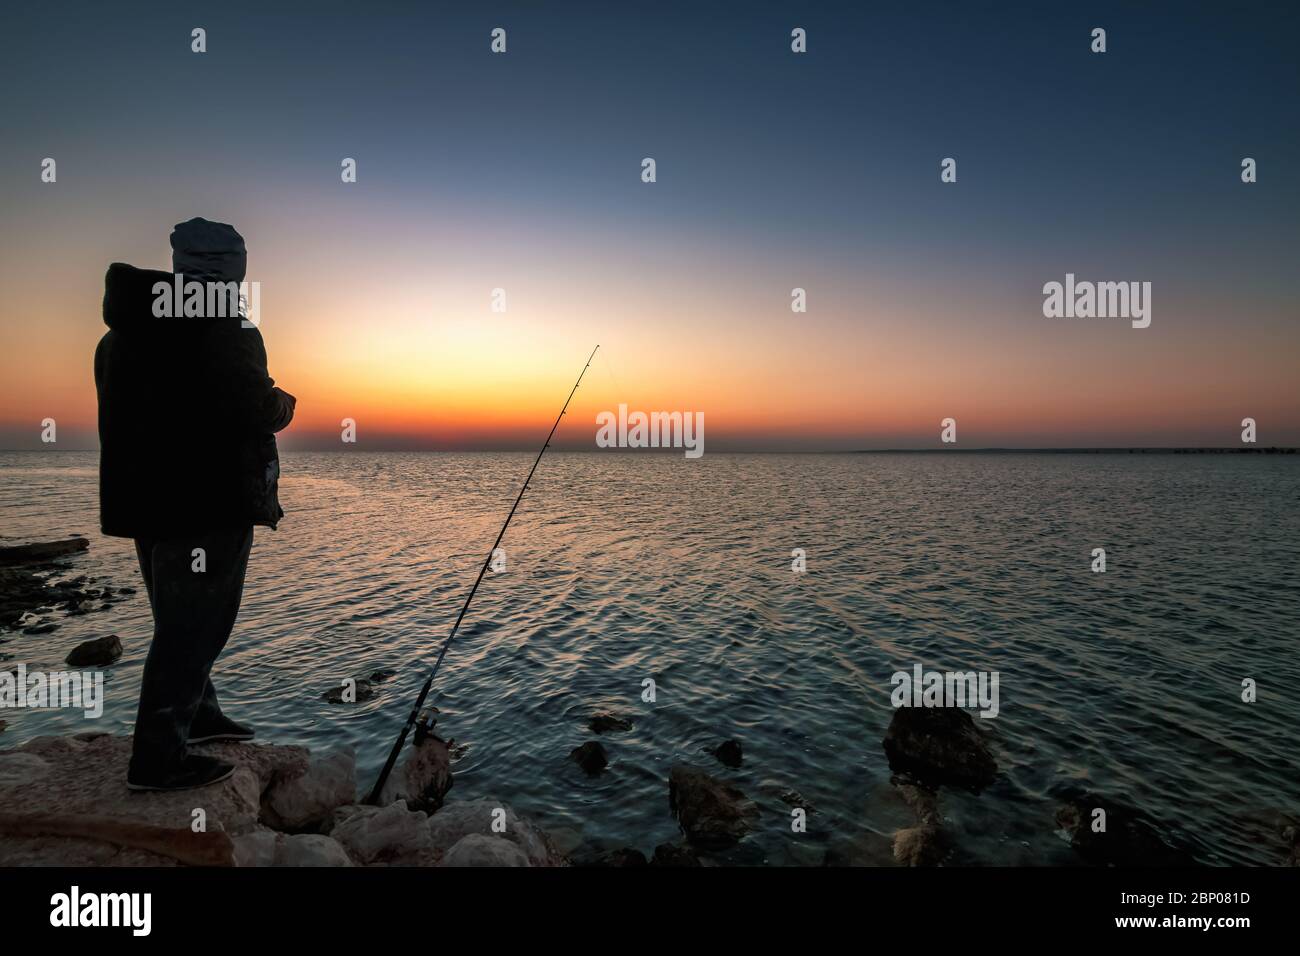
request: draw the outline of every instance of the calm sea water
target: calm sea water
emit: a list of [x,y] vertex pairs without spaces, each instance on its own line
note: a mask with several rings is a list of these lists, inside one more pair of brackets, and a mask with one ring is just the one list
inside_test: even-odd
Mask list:
[[[506,537],[507,572],[487,578],[434,688],[441,732],[468,747],[455,767],[454,798],[497,796],[552,831],[563,846],[602,840],[649,850],[678,836],[666,799],[669,766],[689,761],[735,783],[761,805],[761,826],[727,861],[817,865],[832,844],[868,862],[889,863],[889,835],[912,819],[893,791],[880,742],[890,718],[890,674],[910,667],[1000,671],[1000,716],[979,723],[990,732],[1003,773],[982,795],[944,792],[940,804],[958,843],[954,863],[1051,864],[1074,861],[1054,826],[1054,788],[1071,782],[1136,804],[1208,863],[1279,864],[1278,815],[1300,816],[1300,659],[1296,626],[1300,556],[1300,460],[1264,457],[999,454],[709,455],[695,462],[668,455],[549,454]],[[277,532],[258,528],[242,615],[213,676],[230,714],[256,724],[263,740],[314,747],[356,746],[363,786],[372,780],[529,466],[531,454],[346,454],[287,454],[281,496],[288,515]],[[140,586],[130,542],[97,535],[95,453],[0,453],[0,511],[5,535],[87,533],[93,543],[72,565],[117,585]],[[11,746],[38,734],[96,729],[128,732],[151,625],[144,590],[113,610],[67,619],[50,635],[4,634],[0,658],[53,665],[80,639],[115,631],[126,653],[110,675],[106,715],[93,726],[73,712],[11,712],[0,744]],[[612,765],[591,779],[566,758],[598,710],[631,717],[634,731],[603,737]],[[346,707],[321,700],[343,678],[383,668],[399,671],[374,700]],[[813,808],[807,835],[792,835],[781,793],[794,788]],[[744,767],[728,771],[703,750],[733,736],[745,745]],[[1258,680],[1259,702],[1240,702],[1242,678]],[[806,548],[808,573],[791,573],[791,549]],[[1092,548],[1107,549],[1107,573],[1090,572]],[[657,702],[641,702],[643,679],[657,681]]]

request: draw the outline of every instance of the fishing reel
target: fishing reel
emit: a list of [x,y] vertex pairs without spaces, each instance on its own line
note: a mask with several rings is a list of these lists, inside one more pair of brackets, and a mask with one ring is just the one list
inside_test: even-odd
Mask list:
[[431,706],[420,714],[415,727],[415,745],[420,745],[426,739],[433,734],[437,721],[437,716],[440,712],[436,706]]

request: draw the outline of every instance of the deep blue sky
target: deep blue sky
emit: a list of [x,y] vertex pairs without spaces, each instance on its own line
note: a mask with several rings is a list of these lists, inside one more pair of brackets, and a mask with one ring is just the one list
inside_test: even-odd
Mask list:
[[[1069,272],[1156,282],[1165,329],[1174,315],[1201,338],[1168,344],[1161,379],[1180,348],[1208,349],[1205,337],[1244,321],[1262,360],[1296,346],[1293,282],[1300,210],[1294,170],[1300,155],[1300,3],[1130,3],[700,3],[28,4],[7,10],[0,40],[0,104],[7,145],[0,157],[7,225],[0,278],[21,286],[58,261],[86,282],[62,308],[81,308],[111,257],[151,264],[172,221],[215,208],[284,260],[297,240],[306,259],[323,260],[319,245],[398,260],[429,230],[453,217],[477,217],[458,251],[471,261],[498,238],[519,270],[544,266],[549,236],[570,253],[566,268],[615,282],[610,236],[636,237],[673,272],[672,249],[689,242],[692,261],[761,280],[782,260],[841,284],[842,311],[806,319],[831,336],[852,331],[854,295],[915,302],[928,322],[952,315],[936,339],[960,337],[966,310],[1011,352],[1023,347],[1019,327],[1043,280]],[[360,158],[365,206],[340,207],[336,165],[341,155]],[[19,351],[35,344],[19,334],[34,292],[24,287],[0,323]],[[43,155],[60,157],[60,191],[53,201],[32,173]],[[628,169],[644,154],[660,164],[653,205]],[[958,190],[936,188],[939,157],[959,159]],[[1242,189],[1236,170],[1245,155],[1260,161],[1259,188]],[[190,27],[206,27],[210,53],[196,58],[187,44]],[[493,26],[509,30],[508,56],[486,52]],[[808,29],[810,54],[789,54],[790,27]],[[1091,27],[1108,29],[1108,53],[1089,52]],[[602,335],[576,329],[564,354]],[[27,432],[4,419],[1,445]],[[773,277],[778,293],[796,283]]]

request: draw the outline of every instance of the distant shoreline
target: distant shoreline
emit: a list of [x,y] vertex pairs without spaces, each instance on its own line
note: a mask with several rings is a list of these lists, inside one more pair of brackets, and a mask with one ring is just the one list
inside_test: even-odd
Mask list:
[[[813,455],[914,454],[1197,454],[1293,455],[1300,452],[1300,448],[1283,446],[1264,447],[1124,447],[1005,448],[1001,447],[973,448],[916,448],[781,450],[724,450],[712,452],[713,455]],[[361,449],[290,448],[281,450],[281,455],[314,454],[364,455],[371,454],[476,454],[535,453],[535,449],[518,448],[425,449],[376,447]],[[551,447],[552,454],[584,454],[665,455],[682,457],[679,449],[568,449]],[[65,448],[61,449],[5,448],[0,453],[59,454],[85,454],[98,452],[99,448]]]
[[1258,448],[1238,447],[1137,447],[1127,448],[1117,447],[1113,448],[1010,448],[946,449],[865,449],[846,452],[847,454],[900,453],[923,453],[1038,454],[1297,454],[1297,447],[1264,447]]

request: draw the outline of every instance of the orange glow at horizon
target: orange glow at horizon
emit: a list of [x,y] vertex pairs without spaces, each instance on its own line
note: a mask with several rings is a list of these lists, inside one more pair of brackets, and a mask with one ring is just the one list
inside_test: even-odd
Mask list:
[[[1248,413],[1261,422],[1262,444],[1300,444],[1300,388],[1293,373],[1292,329],[1280,313],[1227,333],[1220,319],[1230,304],[1212,300],[1167,304],[1148,331],[1103,322],[1055,323],[995,298],[975,301],[954,319],[950,303],[961,296],[906,274],[873,279],[811,274],[810,315],[792,315],[784,282],[755,280],[767,263],[685,247],[669,262],[646,264],[644,251],[603,251],[574,277],[572,259],[525,236],[517,250],[485,266],[475,248],[454,249],[432,270],[421,253],[386,252],[368,268],[357,264],[373,248],[326,247],[310,255],[266,239],[257,247],[263,276],[261,325],[273,378],[299,400],[295,421],[284,435],[286,447],[337,442],[343,418],[356,419],[361,446],[372,437],[432,447],[498,445],[529,448],[544,436],[594,343],[602,345],[556,438],[559,447],[594,447],[595,415],[625,403],[634,411],[704,411],[708,440],[804,447],[920,447],[936,445],[941,418],[957,417],[962,445],[1231,444],[1237,423]],[[92,245],[70,263],[29,255],[9,239],[3,269],[14,293],[0,305],[5,338],[0,353],[0,427],[28,442],[46,416],[57,419],[61,433],[93,436],[96,418],[91,356],[101,334],[102,252]],[[507,313],[492,313],[489,292],[507,288]]]

